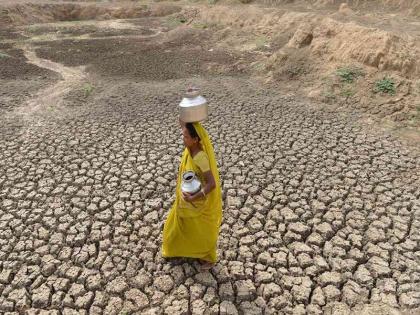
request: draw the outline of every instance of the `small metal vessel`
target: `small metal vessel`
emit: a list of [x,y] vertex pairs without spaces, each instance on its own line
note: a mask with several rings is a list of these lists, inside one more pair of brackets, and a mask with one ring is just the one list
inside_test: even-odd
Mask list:
[[187,90],[185,96],[182,100],[179,105],[180,111],[180,119],[184,122],[197,122],[202,121],[208,118],[208,106],[207,101],[204,97],[200,96],[198,88],[192,87]]
[[182,176],[181,187],[181,191],[187,193],[194,194],[201,190],[201,184],[195,173],[192,171],[186,171]]

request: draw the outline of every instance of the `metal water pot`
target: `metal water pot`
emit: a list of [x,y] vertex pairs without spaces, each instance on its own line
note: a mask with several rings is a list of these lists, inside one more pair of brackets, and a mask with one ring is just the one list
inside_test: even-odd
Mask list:
[[181,191],[187,193],[194,194],[201,190],[201,183],[194,172],[192,171],[186,171],[182,176],[181,187]]
[[180,119],[184,122],[197,122],[202,121],[208,118],[208,107],[207,100],[203,97],[199,95],[199,90],[196,88],[189,88],[186,93],[184,98],[182,100],[179,105],[180,113]]

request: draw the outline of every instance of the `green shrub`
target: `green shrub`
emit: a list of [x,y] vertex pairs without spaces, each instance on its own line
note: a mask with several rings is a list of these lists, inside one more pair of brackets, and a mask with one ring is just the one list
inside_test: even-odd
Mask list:
[[265,64],[262,62],[256,62],[252,64],[253,69],[257,71],[264,71],[265,69]]
[[182,17],[178,17],[170,16],[166,21],[167,26],[171,28],[175,28],[187,22],[187,20],[186,18],[181,16]]
[[412,115],[410,121],[413,124],[420,127],[420,104],[418,104],[415,108],[415,110]]
[[7,58],[11,57],[7,54],[0,52],[0,59]]
[[207,29],[208,27],[208,25],[204,23],[195,23],[191,26],[194,28],[199,29]]
[[90,83],[86,83],[83,87],[84,92],[84,96],[87,97],[92,93],[95,87],[91,84]]
[[374,91],[376,92],[380,92],[389,94],[394,95],[396,92],[395,82],[390,78],[384,77],[384,78],[375,82],[375,86]]
[[326,103],[330,103],[335,102],[337,98],[335,94],[331,91],[325,91],[322,93],[323,97],[323,98]]
[[341,94],[342,96],[347,98],[350,97],[354,96],[355,94],[355,93],[352,89],[348,88],[343,90],[342,89]]
[[288,65],[290,66],[286,67],[284,71],[286,76],[290,79],[296,78],[302,75],[306,72],[304,67],[301,65]]
[[266,36],[259,36],[255,38],[255,42],[256,48],[260,49],[261,48],[262,48],[267,45],[268,45],[268,41],[269,42]]
[[416,106],[416,116],[419,120],[420,119],[420,104]]
[[341,68],[337,69],[336,74],[340,77],[342,82],[351,83],[358,77],[363,75],[363,71],[362,73],[361,69],[355,68],[351,68],[343,67],[345,68]]

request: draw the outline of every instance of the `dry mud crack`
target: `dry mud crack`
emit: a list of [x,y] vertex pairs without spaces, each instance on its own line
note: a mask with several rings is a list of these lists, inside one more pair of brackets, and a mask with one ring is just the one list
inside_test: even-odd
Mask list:
[[34,116],[35,112],[45,110],[45,108],[51,108],[58,109],[63,100],[63,96],[72,90],[76,88],[85,80],[86,76],[82,68],[75,68],[65,67],[64,65],[44,59],[40,58],[36,55],[36,52],[28,47],[24,47],[23,50],[28,62],[42,68],[55,72],[63,78],[55,84],[44,89],[39,92],[30,100],[26,106],[19,107],[17,112],[26,116]]
[[[231,57],[206,45],[206,32],[183,29],[137,40],[100,37],[78,41],[45,42],[23,47],[23,60],[62,76],[39,89],[31,101],[16,106],[0,117],[4,132],[0,133],[0,312],[11,314],[372,314],[418,314],[420,305],[420,220],[420,157],[392,136],[375,129],[369,130],[360,123],[360,115],[317,108],[305,100],[262,85],[241,73],[218,74],[201,65],[228,66]],[[172,203],[179,157],[183,148],[176,116],[181,93],[189,83],[198,84],[211,103],[211,116],[206,125],[214,142],[223,183],[224,216],[219,241],[219,262],[211,272],[199,272],[195,262],[187,259],[162,260],[160,252],[162,226]],[[97,87],[88,98],[76,93],[88,75],[94,77]],[[164,23],[145,17],[134,22],[143,25]],[[194,45],[199,38],[201,47]]]

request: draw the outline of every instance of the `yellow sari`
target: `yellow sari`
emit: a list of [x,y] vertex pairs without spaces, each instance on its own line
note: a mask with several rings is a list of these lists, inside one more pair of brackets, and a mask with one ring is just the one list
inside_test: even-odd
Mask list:
[[215,180],[216,186],[205,198],[201,198],[191,203],[186,202],[182,196],[181,187],[181,178],[183,173],[188,170],[193,170],[197,174],[201,173],[194,161],[187,147],[183,153],[178,175],[175,201],[169,213],[163,229],[163,236],[162,253],[163,257],[186,257],[197,258],[212,262],[217,262],[217,242],[222,216],[222,198],[219,174],[212,144],[206,131],[200,123],[194,123],[194,128],[199,136],[202,149],[208,156],[211,171]]

